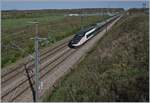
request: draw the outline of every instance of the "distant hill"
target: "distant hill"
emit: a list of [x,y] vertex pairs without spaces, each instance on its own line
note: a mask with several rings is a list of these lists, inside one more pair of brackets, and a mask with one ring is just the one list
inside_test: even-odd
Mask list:
[[112,12],[110,13],[119,12],[124,12],[124,9],[122,8],[108,8],[110,9],[106,8],[85,8],[83,9],[49,9],[33,10],[3,10],[2,13],[2,19],[11,18],[20,18],[25,17],[29,18],[32,17],[36,17],[48,15],[57,15],[62,14],[77,13],[79,14],[84,13],[97,13],[101,12],[99,13],[108,12]]
[[127,13],[130,14],[136,14],[145,13],[149,14],[149,9],[147,8],[132,8],[128,10]]

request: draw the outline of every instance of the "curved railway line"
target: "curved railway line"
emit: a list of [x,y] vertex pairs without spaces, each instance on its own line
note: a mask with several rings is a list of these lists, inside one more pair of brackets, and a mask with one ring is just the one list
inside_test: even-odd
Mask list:
[[[11,70],[2,75],[2,91],[1,95],[2,101],[14,101],[22,95],[27,91],[29,91],[31,89],[29,84],[28,82],[28,78],[24,75],[25,69],[23,65],[24,64],[20,65],[19,65],[15,68],[8,68],[11,69]],[[44,80],[44,79],[47,75],[52,73],[58,69],[60,68],[57,68],[61,63],[72,55],[80,49],[80,47],[75,49],[72,49],[67,46],[69,40],[64,41],[66,42],[61,43],[58,45],[43,52],[40,56],[40,64],[41,62],[40,71],[40,80]],[[26,64],[27,68],[33,71],[34,67],[34,63],[33,60],[29,60]],[[32,73],[30,76],[31,79],[34,86],[34,81],[32,79],[34,78],[34,74]],[[103,27],[100,30],[105,28]],[[106,25],[110,24],[108,23],[109,24],[104,24]]]

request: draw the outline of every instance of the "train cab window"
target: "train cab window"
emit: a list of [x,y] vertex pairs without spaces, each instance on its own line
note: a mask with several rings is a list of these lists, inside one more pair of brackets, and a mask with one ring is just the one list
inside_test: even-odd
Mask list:
[[82,38],[85,34],[85,33],[81,31],[77,33],[76,34],[73,39],[73,43],[78,43]]

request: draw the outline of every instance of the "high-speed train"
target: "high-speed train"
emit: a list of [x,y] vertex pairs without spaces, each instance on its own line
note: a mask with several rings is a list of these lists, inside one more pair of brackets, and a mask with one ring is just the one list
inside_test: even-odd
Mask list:
[[118,15],[116,15],[110,18],[105,21],[98,23],[94,24],[96,25],[91,26],[79,31],[80,32],[77,32],[73,38],[69,43],[68,46],[71,48],[77,47],[83,44],[98,33],[96,32],[99,32],[100,28],[101,28],[108,24],[112,21],[118,17]]

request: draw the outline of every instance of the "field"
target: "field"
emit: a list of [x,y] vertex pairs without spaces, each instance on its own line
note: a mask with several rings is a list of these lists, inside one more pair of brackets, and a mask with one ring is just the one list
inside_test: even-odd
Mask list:
[[149,26],[148,15],[144,14],[139,14],[137,15],[136,14],[129,16],[125,16],[104,36],[78,65],[73,68],[72,72],[65,77],[58,85],[51,95],[47,95],[44,101],[51,102],[60,102],[58,101],[65,102],[104,102],[114,101],[128,102],[149,101],[149,55],[149,44],[148,46],[149,40],[148,41],[149,35]]
[[11,31],[14,32],[14,30],[21,28],[25,28],[24,27],[32,25],[30,22],[33,21],[37,21],[41,23],[39,24],[45,24],[50,21],[53,21],[58,20],[64,18],[64,16],[62,15],[52,16],[48,15],[50,16],[39,17],[27,18],[17,18],[17,19],[15,18],[11,18],[2,20],[2,27],[4,32],[6,32],[6,33]]
[[[84,27],[97,22],[100,21],[101,21],[109,17],[110,16],[103,16],[105,17],[99,16],[95,16],[83,17],[82,22],[81,24],[81,17],[77,17],[73,16],[72,17],[66,16],[65,17],[63,13],[59,14],[52,14],[54,15],[48,14],[42,14],[42,17],[39,12],[36,16],[34,13],[28,16],[28,14],[24,15],[18,15],[19,13],[9,15],[9,13],[6,13],[6,14],[2,12],[2,68],[6,66],[7,65],[14,63],[18,60],[34,52],[34,42],[32,38],[34,37],[35,33],[35,26],[29,22],[34,21],[38,21],[39,23],[39,33],[40,37],[44,37],[49,39],[45,41],[42,41],[40,44],[40,49],[43,49],[41,48],[49,46],[52,44],[68,36],[72,35],[81,29],[81,25],[84,26]],[[17,47],[21,48],[21,51],[17,49],[19,48]],[[11,17],[12,15],[12,19]]]

